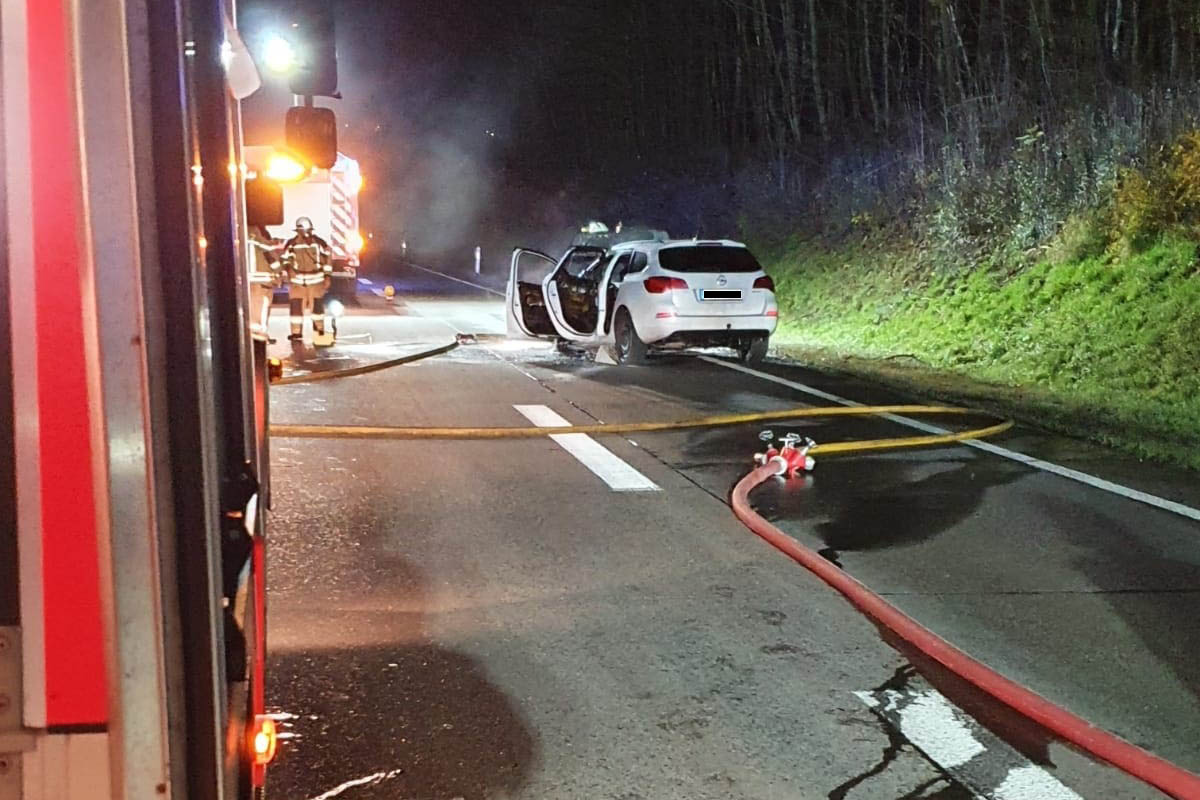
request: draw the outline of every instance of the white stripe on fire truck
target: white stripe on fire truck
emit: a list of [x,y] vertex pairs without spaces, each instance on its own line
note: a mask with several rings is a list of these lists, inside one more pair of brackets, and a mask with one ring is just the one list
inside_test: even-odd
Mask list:
[[[22,633],[23,721],[28,727],[41,728],[46,726],[45,641],[41,528],[41,469],[39,428],[37,339],[29,334],[12,337],[15,468],[15,480],[21,488],[16,499]],[[7,170],[3,178],[7,185],[7,227],[10,273],[8,310],[14,331],[36,331],[37,304],[33,247],[32,170],[19,168]],[[5,31],[2,68],[6,154],[6,165],[32,164],[29,95],[29,54],[25,3],[4,3],[0,5],[0,27]]]

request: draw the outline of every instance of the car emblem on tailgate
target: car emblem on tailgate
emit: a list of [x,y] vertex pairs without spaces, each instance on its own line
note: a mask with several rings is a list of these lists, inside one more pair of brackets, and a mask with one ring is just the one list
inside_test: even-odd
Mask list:
[[722,287],[726,286],[728,282],[726,277],[723,274],[718,276],[716,280],[716,284],[718,287]]

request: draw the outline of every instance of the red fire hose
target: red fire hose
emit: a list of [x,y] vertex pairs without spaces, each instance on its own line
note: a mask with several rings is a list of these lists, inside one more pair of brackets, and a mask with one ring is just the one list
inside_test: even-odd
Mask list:
[[1021,714],[1094,756],[1180,800],[1200,800],[1200,777],[1099,728],[1032,691],[1012,681],[971,657],[908,616],[814,551],[802,545],[754,511],[749,501],[749,492],[779,472],[776,464],[768,464],[754,470],[741,479],[732,492],[731,505],[738,518],[755,533],[806,568],[843,595],[864,614],[957,675]]

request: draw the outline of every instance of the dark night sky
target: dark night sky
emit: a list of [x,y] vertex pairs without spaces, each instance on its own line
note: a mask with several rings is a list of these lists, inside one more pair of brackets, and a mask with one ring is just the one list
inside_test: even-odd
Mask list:
[[[334,0],[337,10],[341,99],[328,101],[340,117],[343,151],[361,160],[367,181],[363,215],[379,249],[404,238],[420,252],[458,258],[479,243],[500,259],[514,242],[554,250],[574,227],[591,218],[645,224],[680,235],[727,236],[748,229],[843,231],[864,214],[883,219],[965,195],[947,188],[962,176],[983,176],[1009,189],[989,194],[1021,211],[1016,147],[1035,129],[1042,149],[1060,155],[1039,168],[1062,173],[1062,198],[1037,191],[1043,209],[1021,223],[1033,231],[1107,180],[1094,164],[1125,163],[1134,152],[1150,153],[1200,108],[1200,6],[1133,0],[996,4],[972,0],[777,0],[769,4],[724,0]],[[272,85],[244,103],[249,143],[277,143],[290,96],[275,77]],[[252,50],[296,0],[245,0],[240,26]],[[1079,193],[1080,176],[1094,188]],[[1157,113],[1138,116],[1143,103]]]

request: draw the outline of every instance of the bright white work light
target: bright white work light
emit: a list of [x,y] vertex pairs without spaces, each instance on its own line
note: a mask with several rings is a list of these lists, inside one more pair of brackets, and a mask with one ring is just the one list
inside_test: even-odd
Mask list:
[[296,65],[296,55],[294,49],[288,40],[277,34],[272,34],[267,38],[262,51],[264,64],[269,71],[279,74],[286,74],[292,71]]

